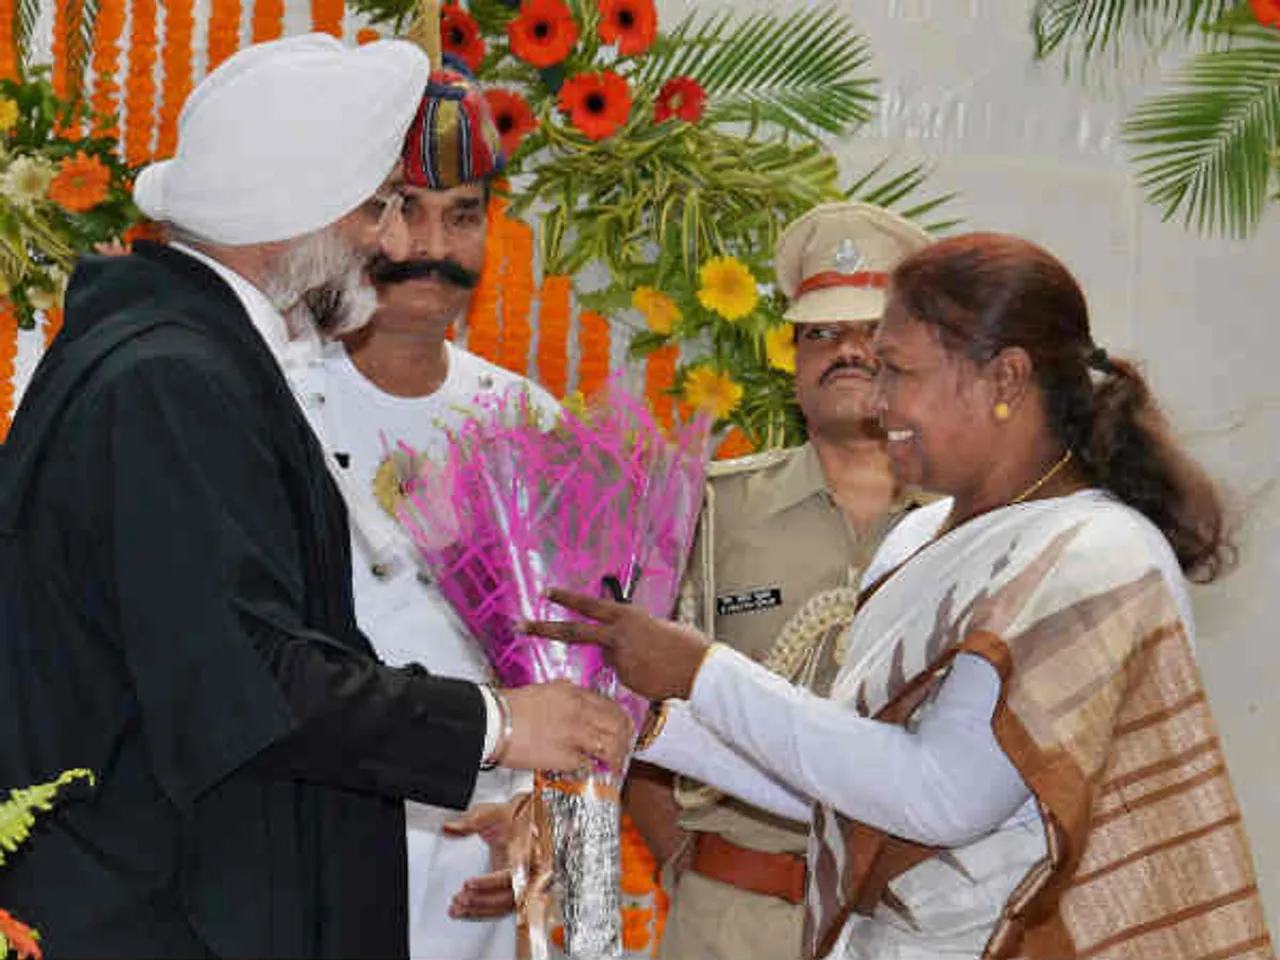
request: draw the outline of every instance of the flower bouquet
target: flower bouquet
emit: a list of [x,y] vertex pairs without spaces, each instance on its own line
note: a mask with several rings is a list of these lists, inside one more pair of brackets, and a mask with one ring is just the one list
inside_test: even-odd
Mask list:
[[[568,645],[515,632],[520,621],[564,615],[543,596],[553,585],[637,604],[653,615],[667,616],[674,606],[703,493],[710,438],[710,421],[704,415],[665,434],[646,404],[616,390],[605,393],[590,409],[566,410],[553,430],[542,430],[523,390],[477,400],[478,412],[450,437],[446,461],[427,465],[407,483],[399,517],[437,586],[487,654],[500,681],[509,687],[564,678],[615,699],[639,722],[648,704],[621,686],[597,647]],[[554,861],[565,928],[565,952],[571,957],[617,956],[621,947],[619,876],[619,777],[596,764],[570,776],[541,774],[536,778],[530,831],[550,823],[545,833],[555,855],[524,838],[525,869],[515,869],[521,925],[533,956],[545,956],[548,876],[528,866]]]

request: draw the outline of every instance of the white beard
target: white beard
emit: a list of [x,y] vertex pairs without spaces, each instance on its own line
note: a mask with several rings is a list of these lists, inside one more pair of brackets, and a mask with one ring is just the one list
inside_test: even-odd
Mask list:
[[294,240],[279,258],[266,280],[265,291],[269,299],[285,316],[294,330],[300,325],[311,325],[324,337],[334,337],[361,327],[371,319],[377,307],[377,292],[365,279],[366,258],[343,238],[334,225]]

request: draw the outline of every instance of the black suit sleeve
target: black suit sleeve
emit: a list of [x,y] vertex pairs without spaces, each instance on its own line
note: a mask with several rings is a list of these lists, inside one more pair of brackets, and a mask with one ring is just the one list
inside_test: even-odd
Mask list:
[[485,705],[475,684],[433,677],[421,668],[390,669],[367,653],[364,638],[328,636],[305,623],[303,541],[282,473],[281,455],[244,389],[212,359],[194,351],[136,359],[80,405],[76,480],[85,494],[77,505],[99,556],[95,568],[107,571],[105,592],[135,687],[142,725],[160,782],[177,804],[186,804],[223,778],[248,764],[263,775],[298,779],[458,808],[470,801],[485,734]]

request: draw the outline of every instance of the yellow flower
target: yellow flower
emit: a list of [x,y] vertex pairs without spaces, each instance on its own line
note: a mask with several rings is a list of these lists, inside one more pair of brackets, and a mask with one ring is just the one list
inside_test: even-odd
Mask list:
[[17,103],[13,100],[8,98],[0,98],[0,133],[9,131],[16,125],[20,116],[20,110]]
[[783,371],[794,374],[796,361],[796,346],[793,326],[790,322],[766,331],[765,336],[766,357],[770,366]]
[[14,204],[21,207],[29,207],[45,197],[55,173],[53,166],[42,159],[22,156],[12,162],[0,183],[0,192]]
[[707,365],[701,365],[688,371],[684,381],[683,394],[685,401],[696,409],[709,411],[716,419],[723,419],[729,416],[742,400],[743,388],[728,375],[715,370]]
[[643,314],[651,330],[657,333],[667,335],[672,333],[674,326],[681,318],[681,313],[671,298],[651,287],[641,286],[634,291],[632,297],[632,307]]
[[758,301],[758,295],[755,279],[745,266],[734,257],[717,257],[702,266],[699,272],[700,288],[697,293],[698,300],[706,308],[714,311],[730,321],[741,319],[753,311]]

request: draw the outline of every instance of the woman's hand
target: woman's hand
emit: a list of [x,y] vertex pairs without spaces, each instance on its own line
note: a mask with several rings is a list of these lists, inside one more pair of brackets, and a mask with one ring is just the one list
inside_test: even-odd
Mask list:
[[706,638],[696,630],[673,622],[653,618],[633,606],[587,596],[554,588],[546,596],[555,603],[592,619],[594,623],[571,621],[531,621],[520,625],[520,632],[569,643],[593,643],[604,649],[606,658],[623,684],[641,696],[653,700],[689,697],[698,670],[710,646]]

